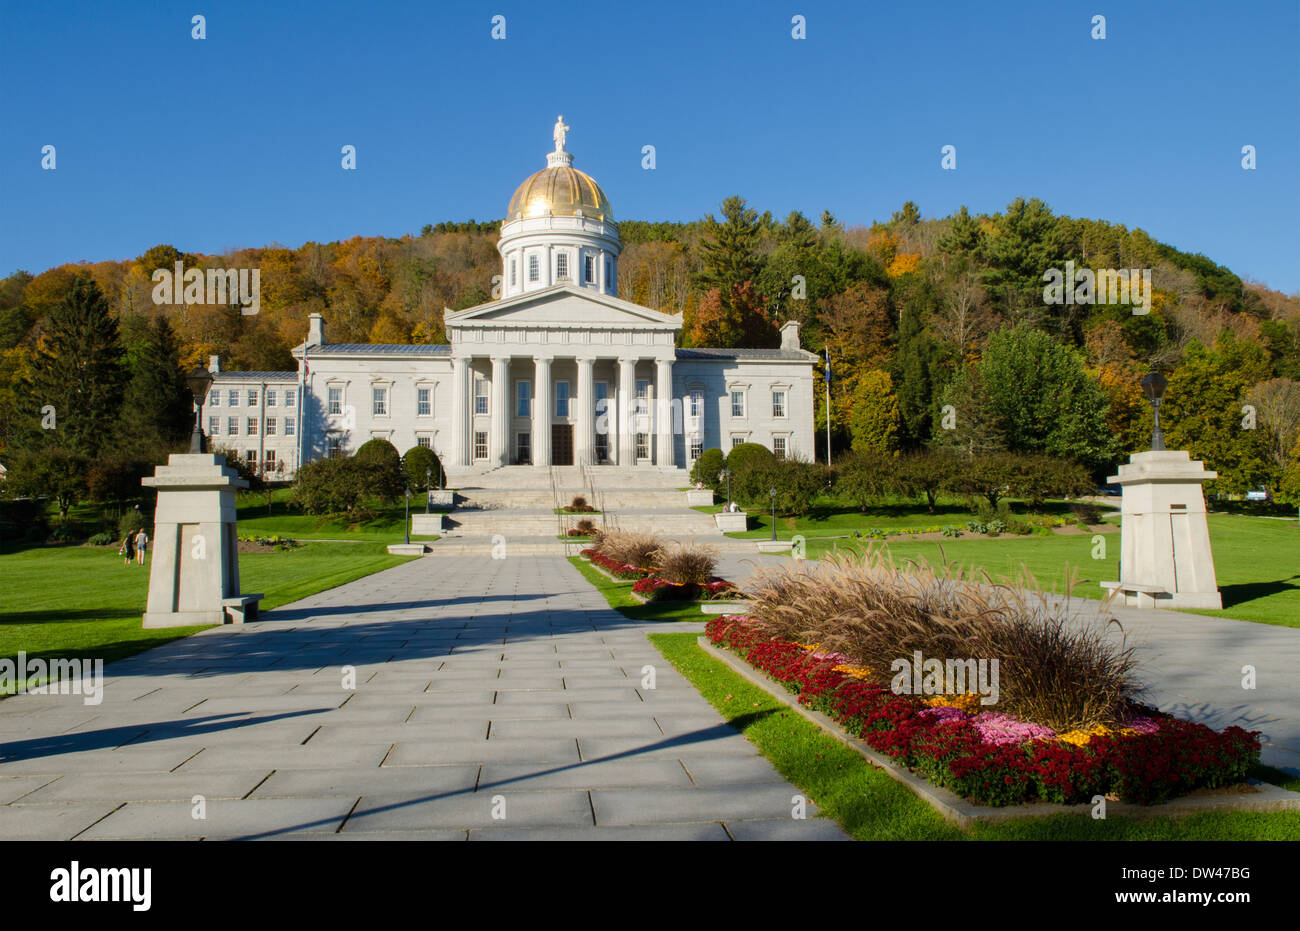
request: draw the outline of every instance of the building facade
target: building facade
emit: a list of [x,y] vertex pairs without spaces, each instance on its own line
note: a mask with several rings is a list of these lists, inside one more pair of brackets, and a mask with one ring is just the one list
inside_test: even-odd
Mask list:
[[621,245],[607,196],[589,176],[573,168],[561,119],[546,167],[523,181],[511,199],[498,246],[503,262],[495,300],[460,311],[444,311],[448,345],[330,344],[322,315],[311,315],[306,341],[294,349],[298,372],[227,372],[213,359],[214,382],[204,416],[213,447],[233,450],[265,471],[289,478],[303,461],[348,454],[373,437],[388,439],[402,452],[417,445],[433,448],[449,472],[517,464],[688,467],[704,449],[756,441],[780,455],[813,459],[814,354],[800,348],[797,321],[783,324],[779,349],[675,348],[683,318],[621,300],[617,293],[617,266]]

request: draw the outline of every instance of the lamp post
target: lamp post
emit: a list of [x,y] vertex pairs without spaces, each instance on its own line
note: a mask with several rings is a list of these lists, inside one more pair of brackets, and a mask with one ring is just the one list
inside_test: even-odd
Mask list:
[[1165,451],[1165,446],[1159,416],[1159,410],[1163,396],[1169,381],[1161,374],[1157,372],[1151,372],[1141,379],[1140,384],[1153,409],[1153,430],[1151,440],[1151,451]]
[[776,506],[777,490],[775,486],[772,486],[769,492],[771,500],[772,510],[772,532],[771,539],[774,543],[777,539],[776,530]]
[[426,467],[426,515],[430,513],[431,501],[431,467]]
[[718,477],[719,481],[725,481],[727,488],[727,506],[726,510],[730,513],[731,507],[731,489],[730,482],[732,473],[730,469],[725,468],[719,472]]
[[195,423],[191,438],[189,454],[201,454],[206,452],[206,439],[201,426],[202,412],[204,401],[214,380],[212,374],[205,368],[199,365],[185,377],[194,399],[195,407]]
[[411,490],[408,484],[405,490],[405,536],[404,543],[410,545],[410,535],[409,530],[410,526],[409,517],[409,509],[411,494]]

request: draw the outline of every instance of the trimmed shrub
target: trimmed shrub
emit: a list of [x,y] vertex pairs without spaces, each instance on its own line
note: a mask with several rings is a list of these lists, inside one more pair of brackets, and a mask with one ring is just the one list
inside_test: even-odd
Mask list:
[[93,535],[87,540],[88,544],[94,546],[103,546],[112,545],[115,541],[114,537],[107,533],[100,532]]
[[363,444],[352,458],[357,466],[363,469],[367,477],[370,491],[384,501],[393,502],[404,496],[408,480],[402,464],[401,456],[390,441],[380,438],[374,438]]
[[692,483],[698,482],[709,488],[716,490],[719,486],[724,486],[726,482],[719,482],[718,475],[724,467],[725,458],[721,448],[710,448],[704,450],[692,466],[689,477]]
[[407,451],[401,460],[408,487],[423,492],[432,487],[442,487],[445,483],[445,477],[438,457],[430,448],[418,445]]

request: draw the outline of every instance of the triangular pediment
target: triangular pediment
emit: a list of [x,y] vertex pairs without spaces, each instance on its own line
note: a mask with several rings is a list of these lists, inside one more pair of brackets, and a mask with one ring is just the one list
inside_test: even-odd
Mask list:
[[678,330],[682,324],[682,315],[667,314],[588,289],[567,285],[559,285],[486,303],[459,311],[446,310],[443,321],[450,327],[485,325],[515,327],[561,326],[590,328],[609,327],[630,327]]

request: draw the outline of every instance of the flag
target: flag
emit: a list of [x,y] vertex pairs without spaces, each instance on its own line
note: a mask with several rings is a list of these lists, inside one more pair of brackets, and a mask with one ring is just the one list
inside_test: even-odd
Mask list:
[[825,356],[825,366],[824,375],[826,384],[830,386],[832,378],[831,364],[828,347],[824,348]]

